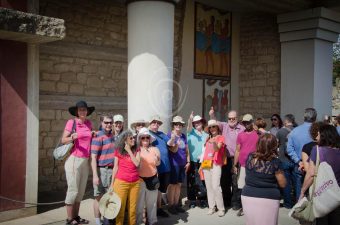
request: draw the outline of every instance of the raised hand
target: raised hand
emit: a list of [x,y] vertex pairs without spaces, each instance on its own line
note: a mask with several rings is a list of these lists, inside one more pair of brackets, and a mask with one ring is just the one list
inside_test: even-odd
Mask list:
[[189,118],[192,122],[194,116],[194,112],[192,111],[189,117]]
[[212,106],[209,112],[209,116],[211,117],[214,116],[214,110],[213,106]]

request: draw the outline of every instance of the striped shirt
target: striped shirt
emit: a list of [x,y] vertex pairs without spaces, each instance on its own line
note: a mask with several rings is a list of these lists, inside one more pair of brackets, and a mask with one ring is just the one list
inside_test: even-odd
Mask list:
[[102,130],[100,130],[97,135],[97,136],[92,139],[91,146],[91,154],[93,154],[97,155],[97,166],[113,166],[114,156],[114,138],[112,134],[112,133],[107,134]]

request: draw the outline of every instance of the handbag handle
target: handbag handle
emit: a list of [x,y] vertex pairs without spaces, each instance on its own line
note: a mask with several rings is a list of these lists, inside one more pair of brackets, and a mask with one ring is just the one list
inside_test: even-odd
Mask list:
[[316,179],[319,166],[320,162],[319,149],[318,145],[316,145],[317,153],[316,162],[316,166],[314,172],[313,183],[312,190],[310,198],[311,202],[313,202],[314,195],[316,183]]
[[[76,129],[76,121],[74,118],[73,123],[72,130],[70,134],[70,135],[74,133],[75,133]],[[60,137],[58,142],[55,148],[58,148],[56,147],[60,146],[61,138],[62,140],[62,134],[61,137]]]

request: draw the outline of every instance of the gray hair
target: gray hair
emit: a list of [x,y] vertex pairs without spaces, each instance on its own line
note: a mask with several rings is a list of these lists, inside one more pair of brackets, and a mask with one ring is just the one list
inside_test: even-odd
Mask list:
[[304,114],[304,120],[305,122],[309,122],[312,123],[316,121],[317,115],[317,111],[313,108],[306,108]]
[[292,126],[295,127],[298,125],[295,120],[295,116],[292,114],[287,114],[284,116],[284,120],[286,120],[294,125]]
[[113,122],[113,116],[109,114],[102,114],[100,117],[100,122],[103,122],[105,117],[106,118],[107,118],[112,120]]
[[[125,131],[124,131],[120,134],[115,142],[115,146],[116,150],[118,150],[120,154],[124,155],[129,154],[124,150],[125,148],[126,141],[128,137],[132,137],[134,136],[131,130],[127,130]],[[134,145],[131,150],[132,150],[133,154],[136,150],[136,145]]]

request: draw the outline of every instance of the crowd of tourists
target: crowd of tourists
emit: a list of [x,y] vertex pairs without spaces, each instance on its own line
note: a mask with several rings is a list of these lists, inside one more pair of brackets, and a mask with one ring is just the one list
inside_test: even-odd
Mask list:
[[[320,148],[320,162],[325,161],[332,167],[338,184],[340,184],[340,116],[336,117],[334,125],[328,120],[316,122],[317,112],[312,108],[305,109],[303,124],[297,125],[293,114],[286,114],[282,120],[279,114],[272,114],[269,128],[264,118],[255,118],[248,113],[241,117],[233,110],[227,113],[225,122],[216,120],[213,107],[209,112],[209,120],[207,121],[199,115],[190,114],[187,122],[180,116],[174,116],[171,122],[171,129],[167,134],[159,130],[164,121],[158,116],[132,121],[130,129],[125,126],[123,116],[105,114],[100,116],[100,128],[96,131],[88,117],[96,108],[87,106],[86,102],[80,101],[74,106],[69,108],[69,113],[76,118],[67,121],[61,143],[75,143],[65,164],[65,170],[68,188],[65,201],[67,213],[66,224],[88,224],[89,220],[79,217],[80,203],[84,195],[90,170],[92,171],[94,201],[93,206],[95,220],[97,225],[106,224],[128,225],[141,224],[156,225],[159,217],[167,217],[185,212],[187,208],[182,205],[182,198],[187,196],[188,208],[202,207],[207,209],[207,214],[223,217],[228,209],[237,210],[237,216],[244,216],[247,225],[278,225],[278,215],[281,200],[281,207],[292,208],[297,201],[306,195],[314,177],[316,158],[316,147]],[[103,198],[108,199],[109,194],[119,196],[120,207],[112,219],[101,215],[101,207],[108,207],[109,202],[101,206]],[[340,206],[327,215],[316,220],[316,224],[336,224],[340,219]],[[182,182],[186,182],[187,191],[184,197]]]

